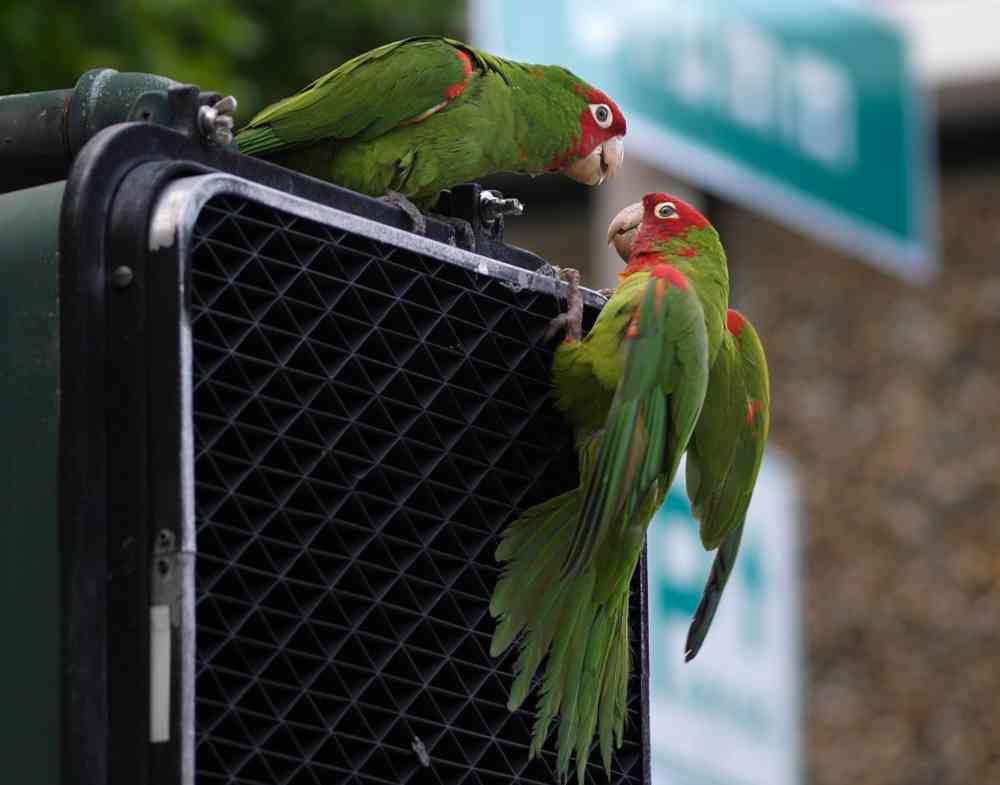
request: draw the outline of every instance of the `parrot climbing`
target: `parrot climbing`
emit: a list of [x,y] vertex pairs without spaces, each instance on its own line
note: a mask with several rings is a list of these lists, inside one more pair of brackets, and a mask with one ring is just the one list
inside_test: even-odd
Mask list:
[[[770,394],[767,364],[759,336],[745,316],[734,309],[727,309],[720,353],[711,368],[703,413],[696,426],[687,452],[686,486],[694,515],[699,520],[701,541],[707,550],[718,550],[685,643],[685,658],[688,662],[696,656],[707,635],[740,546],[744,520],[759,470],[770,425]],[[608,238],[624,261],[628,262],[635,236],[642,224],[642,202],[623,209],[609,225]]]
[[683,453],[688,450],[689,487],[705,544],[723,542],[693,626],[687,654],[703,640],[731,567],[768,429],[767,371],[756,335],[745,318],[727,310],[729,287],[725,255],[716,230],[691,206],[669,194],[654,193],[619,213],[609,228],[609,239],[628,261],[619,284],[586,337],[581,337],[582,300],[576,271],[569,271],[568,311],[555,319],[550,329],[566,329],[566,338],[555,351],[552,375],[556,405],[574,429],[581,479],[579,487],[528,509],[505,530],[495,556],[504,566],[489,607],[496,622],[490,655],[499,656],[518,640],[519,650],[508,706],[513,712],[522,704],[545,657],[530,754],[534,757],[544,743],[552,720],[559,713],[557,770],[561,779],[568,777],[571,756],[575,753],[577,780],[582,785],[591,744],[596,734],[604,767],[610,776],[611,748],[622,745],[631,662],[628,619],[630,582],[642,550],[646,529],[668,490]]
[[505,60],[447,37],[412,37],[382,46],[351,59],[297,93],[264,109],[237,133],[236,141],[242,153],[271,159],[283,165],[374,197],[386,196],[409,211],[432,208],[442,189],[502,171],[530,173],[561,172],[587,185],[596,185],[617,171],[622,162],[626,120],[614,100],[561,67],[535,65]]

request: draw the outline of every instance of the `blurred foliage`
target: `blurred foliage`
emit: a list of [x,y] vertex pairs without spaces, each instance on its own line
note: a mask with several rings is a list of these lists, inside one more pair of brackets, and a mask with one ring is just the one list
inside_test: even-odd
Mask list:
[[240,103],[238,119],[243,122],[264,105],[295,91],[350,57],[378,45],[411,35],[438,33],[462,38],[466,27],[463,0],[349,0],[285,0],[281,2],[218,0],[102,0],[94,4],[53,0],[0,0],[0,47],[6,53],[0,71],[0,95],[72,87],[82,73],[97,66],[154,73],[209,89],[236,95]]

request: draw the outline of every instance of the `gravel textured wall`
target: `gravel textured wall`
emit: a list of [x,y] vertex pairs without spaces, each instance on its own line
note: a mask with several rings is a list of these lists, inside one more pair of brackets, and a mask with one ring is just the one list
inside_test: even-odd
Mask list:
[[799,461],[804,517],[807,772],[812,785],[855,783],[923,785],[1000,783],[1000,197],[1000,166],[946,177],[942,180],[943,272],[927,287],[913,288],[748,213],[724,206],[716,212],[738,287],[738,303],[757,324],[769,356],[773,388],[773,440]]

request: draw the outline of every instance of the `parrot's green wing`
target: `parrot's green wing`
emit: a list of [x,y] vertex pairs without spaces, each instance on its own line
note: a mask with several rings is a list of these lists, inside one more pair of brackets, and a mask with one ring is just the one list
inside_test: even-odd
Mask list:
[[295,94],[266,108],[255,116],[236,136],[241,153],[255,155],[280,153],[322,140],[374,139],[404,123],[416,121],[445,105],[460,93],[472,72],[498,68],[499,60],[454,40],[441,37],[416,37],[384,45],[349,60]]
[[521,699],[543,651],[550,650],[533,732],[532,755],[540,749],[556,711],[560,712],[557,769],[563,777],[576,750],[578,783],[583,783],[588,749],[597,730],[605,768],[609,771],[614,742],[621,744],[626,712],[627,681],[630,668],[628,625],[629,584],[658,495],[672,474],[695,425],[707,385],[708,343],[702,307],[691,285],[676,268],[663,264],[649,272],[634,273],[621,285],[605,307],[611,318],[598,321],[587,339],[598,344],[609,337],[600,331],[615,330],[610,344],[624,346],[623,368],[602,431],[592,436],[596,457],[582,456],[582,484],[574,498],[576,509],[563,502],[559,509],[569,509],[572,525],[559,528],[561,564],[556,562],[547,583],[520,581],[543,601],[534,615],[542,620],[528,623],[526,638],[532,645],[522,651],[513,697]]
[[589,477],[585,479],[586,493],[582,514],[565,567],[567,574],[584,569],[613,526],[623,532],[658,491],[669,484],[701,411],[708,378],[708,343],[702,308],[691,283],[675,268],[665,264],[654,268],[650,274],[637,273],[622,284],[606,308],[616,308],[615,298],[634,298],[637,302],[635,315],[626,329],[624,367],[606,421],[601,447]]
[[756,331],[742,315],[730,310],[721,348],[711,371],[704,406],[688,448],[687,489],[695,516],[699,519],[702,542],[707,549],[719,548],[702,597],[693,619],[686,644],[686,659],[690,660],[697,654],[707,634],[739,549],[745,517],[759,470],[769,429],[770,411],[769,377],[763,349]]

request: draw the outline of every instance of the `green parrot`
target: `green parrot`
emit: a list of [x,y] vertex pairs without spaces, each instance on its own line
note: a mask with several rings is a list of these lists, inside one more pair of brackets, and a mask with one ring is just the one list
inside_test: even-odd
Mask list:
[[586,337],[581,339],[582,301],[576,271],[569,271],[569,307],[549,329],[566,328],[567,336],[555,352],[552,375],[556,405],[574,429],[581,479],[579,487],[528,509],[505,530],[495,558],[504,565],[489,608],[497,622],[490,653],[498,657],[521,636],[508,707],[513,711],[523,704],[544,657],[548,656],[537,704],[530,755],[537,755],[558,712],[558,774],[565,780],[574,751],[578,783],[582,784],[591,745],[596,733],[604,766],[609,775],[612,749],[622,743],[631,660],[628,621],[630,584],[650,521],[664,499],[684,451],[688,450],[689,489],[706,548],[723,542],[689,638],[688,655],[703,641],[730,569],[763,450],[769,417],[767,369],[756,334],[743,317],[728,312],[728,274],[725,255],[715,228],[691,206],[669,194],[653,193],[620,212],[609,228],[609,239],[628,260],[619,284]]
[[[727,309],[720,353],[710,371],[704,411],[717,416],[700,416],[689,444],[687,455],[686,485],[693,512],[700,523],[700,536],[706,550],[718,550],[686,640],[685,657],[687,662],[695,657],[706,637],[737,555],[742,537],[743,523],[759,470],[770,425],[770,394],[767,364],[759,336],[744,315],[734,309]],[[622,210],[609,225],[608,238],[624,261],[629,261],[633,241],[642,223],[643,203],[636,203]]]
[[264,109],[237,133],[236,141],[242,153],[271,159],[283,165],[377,198],[387,194],[399,205],[431,209],[443,189],[504,170],[534,174],[559,171],[585,184],[596,185],[617,171],[623,159],[624,117],[614,100],[561,67],[526,64],[502,59],[447,37],[424,36],[389,43],[351,59],[297,93]]

